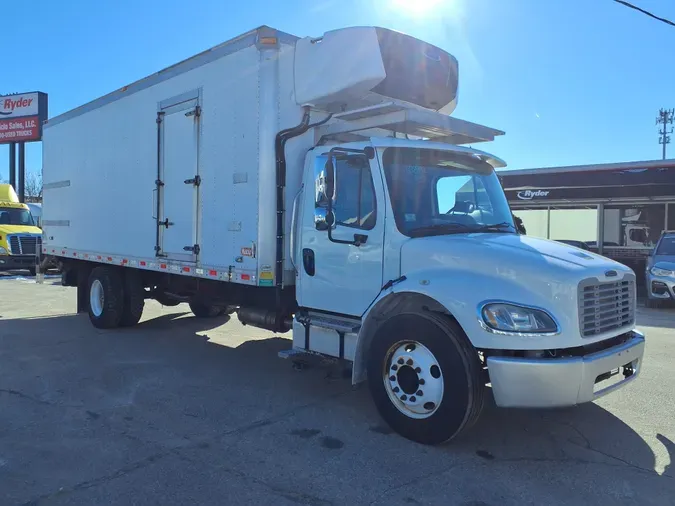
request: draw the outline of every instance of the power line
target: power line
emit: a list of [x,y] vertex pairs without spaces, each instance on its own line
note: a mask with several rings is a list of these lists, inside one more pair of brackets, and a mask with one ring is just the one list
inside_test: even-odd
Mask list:
[[675,22],[665,18],[660,17],[648,11],[630,3],[624,0],[614,0],[614,1],[627,7],[638,11],[650,17],[667,24],[675,27]]

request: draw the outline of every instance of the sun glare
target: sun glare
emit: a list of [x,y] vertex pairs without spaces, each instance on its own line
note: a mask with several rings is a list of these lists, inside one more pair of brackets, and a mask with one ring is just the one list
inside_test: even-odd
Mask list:
[[434,9],[441,7],[445,4],[451,3],[454,0],[390,0],[393,8],[403,14],[409,14],[415,16],[430,16],[434,14]]

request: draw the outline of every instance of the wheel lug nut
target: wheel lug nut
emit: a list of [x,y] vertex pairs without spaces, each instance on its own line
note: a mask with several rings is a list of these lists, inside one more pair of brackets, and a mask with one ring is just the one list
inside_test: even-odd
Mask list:
[[389,379],[390,381],[394,381],[396,380],[396,376],[394,375],[390,376]]
[[411,396],[410,399],[411,402],[415,402],[416,401],[416,397],[415,396]]
[[420,372],[421,374],[421,369],[420,367],[416,367],[415,370],[415,372],[419,374]]
[[397,362],[398,362],[398,364],[402,365],[404,364],[404,360],[403,358],[399,358]]
[[394,387],[393,390],[394,393],[398,393],[399,391],[399,387]]
[[423,379],[419,379],[419,383],[420,385],[424,385],[425,384],[425,380],[422,378]]
[[391,368],[391,370],[396,371],[397,371],[398,367],[395,363]]
[[416,393],[417,396],[423,396],[423,392],[422,390],[418,390]]
[[407,400],[407,396],[405,394],[400,397],[402,401],[406,401]]
[[406,364],[410,366],[413,365],[413,361],[412,359],[408,359],[406,363]]

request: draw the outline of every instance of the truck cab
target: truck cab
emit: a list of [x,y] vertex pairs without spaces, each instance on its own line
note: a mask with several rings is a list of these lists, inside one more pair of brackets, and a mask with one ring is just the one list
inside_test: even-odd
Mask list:
[[[427,443],[445,440],[472,418],[476,405],[483,402],[478,384],[490,383],[497,406],[507,407],[549,408],[589,402],[618,388],[637,377],[645,340],[635,329],[635,275],[629,268],[606,258],[557,242],[520,235],[494,169],[505,164],[486,152],[454,145],[418,140],[373,138],[366,142],[317,147],[308,154],[303,190],[298,196],[293,257],[297,272],[297,298],[300,308],[293,323],[293,347],[353,360],[354,383],[368,378],[374,400],[386,420],[406,437]],[[454,414],[440,409],[449,405],[448,395],[460,394],[462,407]]]
[[12,186],[8,184],[0,184],[0,271],[19,270],[27,270],[34,276],[36,268],[36,256],[40,251],[42,231],[35,225],[32,215],[28,206],[20,202]]

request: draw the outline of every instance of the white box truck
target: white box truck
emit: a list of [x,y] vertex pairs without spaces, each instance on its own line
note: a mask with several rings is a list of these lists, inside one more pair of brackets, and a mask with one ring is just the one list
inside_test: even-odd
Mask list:
[[457,101],[458,65],[455,58],[438,47],[387,29],[366,27],[338,29],[316,38],[301,38],[262,27],[48,121],[44,131],[44,254],[58,257],[64,267],[63,282],[78,289],[78,306],[98,329],[135,325],[148,298],[169,306],[187,301],[196,317],[210,317],[236,309],[240,322],[278,332],[292,331],[292,351],[340,358],[352,365],[352,382],[368,381],[376,407],[393,429],[411,440],[432,444],[447,441],[477,420],[489,385],[498,406],[544,408],[589,402],[636,379],[641,365],[645,338],[635,329],[635,273],[605,258],[558,243],[519,235],[494,168],[505,165],[497,157],[462,145],[492,140],[503,132],[450,117]]

